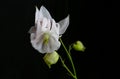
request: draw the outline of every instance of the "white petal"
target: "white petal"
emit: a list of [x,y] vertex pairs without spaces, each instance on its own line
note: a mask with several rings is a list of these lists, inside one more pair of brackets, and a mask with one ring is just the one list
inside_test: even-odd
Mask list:
[[47,19],[45,18],[43,18],[41,25],[44,29],[45,28],[47,24]]
[[34,26],[32,26],[28,32],[29,33],[35,33],[36,31],[36,27]]
[[35,18],[35,22],[36,24],[38,20],[40,16],[40,14],[38,8],[36,6]]
[[51,24],[52,25],[51,28],[51,32],[52,32],[59,35],[59,27],[60,27],[58,23],[56,23],[54,19],[52,19]]
[[40,14],[44,17],[46,17],[48,19],[52,19],[52,18],[48,10],[43,6],[41,6],[40,10]]
[[[55,51],[56,49],[57,51],[60,46],[60,42],[58,40],[59,36],[58,35],[57,39],[55,35],[52,35],[52,37],[51,35],[47,44],[42,43],[42,48],[40,49],[46,53],[51,53]],[[42,51],[42,53],[43,53],[43,52]]]
[[41,53],[47,53],[42,49],[43,43],[43,38],[42,40],[43,36],[44,35],[40,35],[39,38],[40,39],[35,39],[31,40],[32,45],[35,49]]
[[59,34],[63,34],[66,30],[69,25],[69,14],[67,17],[59,22],[60,25]]
[[31,41],[35,39],[36,38],[36,34],[34,33],[33,32],[30,36]]
[[43,49],[41,49],[45,51],[45,53],[49,53],[53,52],[53,48],[52,50],[49,43],[47,44],[43,44]]
[[41,21],[37,23],[37,24],[36,37],[40,36],[41,34],[42,33],[46,31],[48,29],[46,28],[49,22],[48,21],[46,18],[42,18],[44,19],[41,19]]
[[57,51],[60,46],[60,42],[56,39],[58,38],[52,37],[49,39],[49,43],[45,45],[43,45],[44,47],[43,48],[46,52],[47,53],[51,53],[55,51],[56,49]]
[[59,49],[60,47],[60,41],[59,43],[58,38],[54,38],[56,37],[50,39],[51,50],[52,48],[54,51]]

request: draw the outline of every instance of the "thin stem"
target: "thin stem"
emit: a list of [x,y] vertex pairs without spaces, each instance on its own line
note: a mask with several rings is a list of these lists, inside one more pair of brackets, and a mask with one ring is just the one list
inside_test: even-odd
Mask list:
[[71,55],[70,51],[72,50],[72,43],[69,47],[68,53],[69,52]]
[[75,78],[74,74],[71,72],[64,62],[61,56],[59,54],[60,58],[60,59],[65,69],[69,72],[70,76],[73,76],[71,77]]
[[76,71],[75,68],[72,58],[70,54],[70,50],[69,48],[69,52],[66,47],[62,41],[61,37],[60,40],[60,41],[64,48],[68,57],[70,61],[74,72],[75,78],[76,79],[77,79]]

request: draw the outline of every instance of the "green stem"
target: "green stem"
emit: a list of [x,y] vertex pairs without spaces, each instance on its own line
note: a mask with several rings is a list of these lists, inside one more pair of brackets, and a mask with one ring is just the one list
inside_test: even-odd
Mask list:
[[72,43],[69,47],[68,53],[69,52],[71,55],[70,51],[72,50]]
[[73,76],[71,77],[75,78],[74,74],[71,72],[64,62],[61,56],[59,54],[60,58],[60,59],[62,63],[64,68],[69,72],[70,76]]
[[60,40],[60,41],[64,48],[69,59],[71,63],[74,73],[75,77],[73,78],[77,79],[76,71],[75,68],[72,58],[70,54],[70,50],[69,48],[69,52],[66,47],[62,41],[61,37]]

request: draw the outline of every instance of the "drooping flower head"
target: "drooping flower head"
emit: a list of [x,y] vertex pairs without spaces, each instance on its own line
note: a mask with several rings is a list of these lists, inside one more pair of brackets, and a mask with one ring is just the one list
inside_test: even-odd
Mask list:
[[32,46],[38,51],[41,53],[50,53],[54,52],[54,51],[59,49],[60,45],[61,45],[59,41],[59,37],[65,32],[69,24],[69,15],[64,19],[57,23],[55,21],[51,16],[47,9],[43,6],[41,6],[40,11],[36,6],[35,21],[35,26],[32,27],[29,32],[30,32],[31,36],[30,37]]

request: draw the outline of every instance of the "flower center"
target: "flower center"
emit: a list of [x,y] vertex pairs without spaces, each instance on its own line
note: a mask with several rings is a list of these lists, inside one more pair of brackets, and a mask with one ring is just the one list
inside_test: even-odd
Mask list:
[[50,36],[48,33],[44,33],[43,42],[44,44],[48,44],[48,43]]

